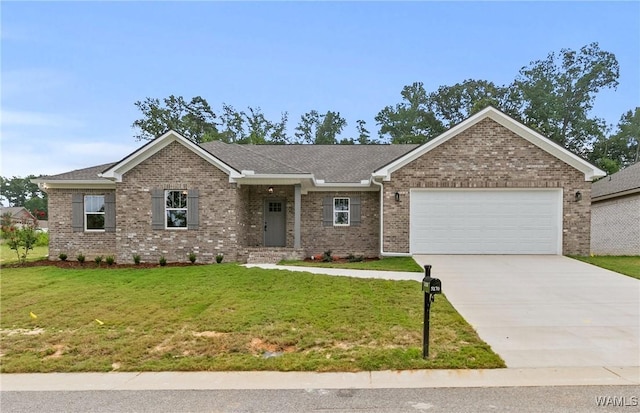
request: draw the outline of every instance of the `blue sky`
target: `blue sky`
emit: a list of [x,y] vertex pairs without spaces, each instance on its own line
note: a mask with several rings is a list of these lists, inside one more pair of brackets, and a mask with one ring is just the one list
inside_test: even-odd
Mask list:
[[313,109],[339,111],[349,124],[343,136],[355,136],[356,119],[364,119],[373,135],[377,133],[374,117],[384,106],[398,104],[402,87],[415,81],[423,82],[428,92],[472,78],[508,84],[515,78],[520,68],[564,48],[576,50],[594,41],[617,57],[621,68],[618,90],[600,92],[593,113],[615,125],[623,113],[640,105],[640,2],[154,2],[1,2],[1,175],[7,177],[58,173],[118,160],[143,144],[133,138],[132,122],[140,115],[133,102],[149,97],[163,98],[172,94],[189,98],[201,95],[219,112],[224,101],[239,110],[259,106],[270,120],[279,120],[281,112],[288,112],[291,133],[303,113]]

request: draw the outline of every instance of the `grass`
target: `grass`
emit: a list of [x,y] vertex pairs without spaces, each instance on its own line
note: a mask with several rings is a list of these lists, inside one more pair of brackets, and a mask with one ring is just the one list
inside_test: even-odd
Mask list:
[[338,262],[304,261],[282,261],[278,263],[281,265],[289,265],[298,266],[317,267],[340,268],[370,270],[414,272],[422,272],[425,270],[410,257],[390,257],[372,261],[355,262],[351,263],[347,262]]
[[[0,246],[0,264],[5,265],[16,264],[19,262],[18,257],[15,250],[11,250],[8,245],[1,241]],[[32,251],[31,249],[26,257],[28,262],[41,260],[48,258],[48,245],[42,246],[35,246]]]
[[640,280],[640,256],[574,256],[573,258],[607,269],[621,273]]
[[181,267],[66,269],[49,266],[2,269],[0,284],[1,303],[0,336],[2,341],[1,372],[176,371],[270,370],[291,371],[342,371],[437,368],[504,368],[504,363],[449,304],[444,295],[438,296],[432,307],[430,357],[426,361],[422,357],[423,296],[418,282],[356,279],[244,267],[232,264]]

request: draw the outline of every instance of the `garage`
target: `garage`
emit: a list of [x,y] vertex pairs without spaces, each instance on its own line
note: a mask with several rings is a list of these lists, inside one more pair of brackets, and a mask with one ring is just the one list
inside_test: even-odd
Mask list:
[[411,189],[410,194],[410,250],[412,254],[562,254],[562,189]]

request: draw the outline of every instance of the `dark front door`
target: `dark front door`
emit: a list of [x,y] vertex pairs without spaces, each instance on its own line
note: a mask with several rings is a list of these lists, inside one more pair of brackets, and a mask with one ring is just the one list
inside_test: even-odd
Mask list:
[[270,247],[282,247],[286,246],[286,215],[285,202],[281,200],[265,200],[265,210],[264,215],[265,219],[264,226],[264,245]]

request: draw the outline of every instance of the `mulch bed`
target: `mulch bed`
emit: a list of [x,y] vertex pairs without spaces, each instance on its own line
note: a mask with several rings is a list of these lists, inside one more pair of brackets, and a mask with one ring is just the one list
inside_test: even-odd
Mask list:
[[[21,265],[17,264],[2,265],[3,268],[37,267],[40,266],[54,266],[59,268],[70,269],[102,268],[104,269],[125,268],[157,268],[161,266],[157,263],[146,263],[142,262],[139,264],[121,264],[115,263],[112,265],[108,265],[103,261],[99,267],[94,261],[81,263],[77,261],[64,261],[58,260],[52,261],[44,259],[42,260],[27,262]],[[176,263],[167,263],[165,267],[178,267],[198,265],[206,265],[197,263],[193,264],[189,262],[178,262]]]

